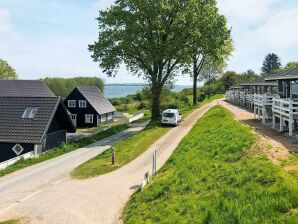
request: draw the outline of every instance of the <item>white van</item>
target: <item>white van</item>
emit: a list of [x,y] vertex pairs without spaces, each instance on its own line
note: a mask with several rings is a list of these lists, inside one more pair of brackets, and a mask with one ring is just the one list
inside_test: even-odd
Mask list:
[[182,121],[182,117],[179,111],[180,110],[174,109],[168,109],[164,111],[162,115],[162,121],[161,119],[162,124],[174,125],[176,126]]

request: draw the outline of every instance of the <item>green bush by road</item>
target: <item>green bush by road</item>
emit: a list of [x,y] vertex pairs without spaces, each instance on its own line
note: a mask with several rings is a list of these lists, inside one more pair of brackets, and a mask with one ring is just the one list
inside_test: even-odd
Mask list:
[[174,153],[149,186],[142,192],[137,192],[128,203],[123,215],[125,223],[250,223],[298,223],[298,182],[296,178],[283,170],[281,166],[275,165],[269,160],[264,155],[258,148],[253,147],[256,138],[252,133],[250,128],[234,120],[229,112],[222,107],[218,106],[209,111],[194,127],[178,146]]

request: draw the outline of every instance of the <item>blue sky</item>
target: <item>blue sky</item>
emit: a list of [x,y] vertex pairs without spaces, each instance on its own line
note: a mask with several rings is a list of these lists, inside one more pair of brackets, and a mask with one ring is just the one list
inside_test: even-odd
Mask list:
[[[21,79],[35,79],[50,76],[64,77],[81,76],[98,76],[104,78],[108,83],[129,82],[144,82],[141,78],[131,76],[123,67],[116,78],[108,78],[102,73],[97,64],[92,62],[86,46],[97,39],[97,24],[95,20],[99,9],[103,9],[112,4],[113,0],[25,0],[0,0],[0,57],[8,61],[15,69]],[[232,28],[235,50],[228,63],[228,69],[243,72],[250,68],[259,72],[265,54],[273,51],[281,57],[283,65],[289,61],[298,60],[298,0],[218,0],[219,11],[228,18],[228,24]],[[191,78],[182,76],[178,78],[178,84],[191,84]]]

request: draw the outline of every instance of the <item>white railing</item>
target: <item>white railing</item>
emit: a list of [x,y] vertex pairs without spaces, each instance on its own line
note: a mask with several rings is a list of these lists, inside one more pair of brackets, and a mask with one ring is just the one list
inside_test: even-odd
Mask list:
[[289,99],[283,99],[273,98],[273,104],[272,109],[273,113],[277,114],[278,115],[284,116],[287,118],[291,118],[295,115],[298,115],[298,102],[297,100]]
[[268,94],[254,94],[254,105],[259,107],[263,107],[272,106],[273,102],[273,96]]
[[137,120],[142,119],[140,118],[144,117],[144,113],[135,113],[132,117],[128,118],[127,117],[127,122],[130,123]]
[[13,164],[22,158],[26,159],[35,157],[35,155],[34,151],[30,151],[32,152],[29,152],[25,154],[15,157],[6,161],[0,163],[0,169],[3,169]]

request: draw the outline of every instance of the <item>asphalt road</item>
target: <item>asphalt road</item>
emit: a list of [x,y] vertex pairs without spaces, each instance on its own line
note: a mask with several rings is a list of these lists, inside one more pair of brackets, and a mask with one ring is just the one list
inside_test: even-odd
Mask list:
[[69,173],[80,164],[101,153],[117,142],[130,136],[143,129],[143,124],[138,127],[130,128],[122,132],[80,149],[71,152],[58,157],[24,169],[0,178],[0,221],[4,213],[9,210],[27,200],[45,189],[55,185],[69,178]]
[[101,143],[99,147],[93,145],[83,149],[75,151],[73,153],[22,171],[0,179],[0,221],[15,218],[26,218],[32,223],[42,223],[46,224],[65,223],[87,223],[89,224],[122,223],[121,216],[123,208],[131,196],[140,185],[143,179],[145,172],[152,170],[152,152],[157,149],[157,170],[166,162],[182,139],[191,129],[198,119],[217,103],[213,102],[205,105],[191,113],[179,126],[172,129],[150,146],[149,149],[137,158],[126,165],[115,171],[101,176],[85,180],[75,180],[68,177],[71,170],[79,164],[109,147],[111,143],[116,141],[123,137],[114,138]]

